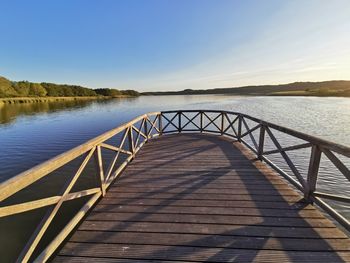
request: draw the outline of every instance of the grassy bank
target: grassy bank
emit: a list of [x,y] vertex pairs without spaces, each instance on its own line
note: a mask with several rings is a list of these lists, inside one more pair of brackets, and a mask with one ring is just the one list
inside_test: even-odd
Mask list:
[[152,92],[145,92],[141,95],[186,95],[209,94],[216,94],[235,95],[242,96],[240,95],[253,96],[307,96],[330,97],[350,97],[350,81],[338,80],[340,81],[307,82],[297,82],[285,84],[273,85],[243,86],[245,87],[218,88],[202,90],[184,89],[186,90],[178,91]]
[[271,96],[308,96],[327,97],[350,97],[350,90],[338,90],[326,89],[323,89],[319,90],[314,90],[294,91],[286,91],[274,92],[266,95]]
[[22,97],[4,98],[0,98],[0,105],[11,104],[31,103],[44,102],[66,101],[89,100],[103,100],[115,98],[128,98],[132,96],[123,95],[113,97],[107,96],[91,96],[71,97]]

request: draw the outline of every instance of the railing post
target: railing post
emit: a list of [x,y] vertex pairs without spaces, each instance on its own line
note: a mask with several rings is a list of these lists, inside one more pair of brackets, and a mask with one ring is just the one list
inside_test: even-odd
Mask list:
[[145,117],[144,122],[144,131],[147,138],[146,139],[147,142],[149,138],[148,135],[148,126],[147,117]]
[[321,151],[317,145],[313,145],[312,147],[310,161],[308,170],[307,181],[307,187],[304,191],[304,198],[309,201],[310,201],[310,197],[311,197],[316,188],[317,179],[321,156],[322,152]]
[[203,130],[203,111],[200,111],[200,131],[202,134]]
[[242,118],[243,118],[241,114],[239,114],[238,117],[238,129],[237,134],[238,132],[237,137],[238,141],[241,142],[242,126]]
[[159,131],[159,135],[161,136],[163,132],[162,116],[162,113],[161,113],[159,114],[158,115],[158,123],[159,127],[158,125]]
[[134,153],[134,149],[135,151],[133,137],[133,133],[132,124],[129,128],[128,139],[129,150],[133,155]]
[[221,129],[220,132],[222,136],[224,132],[224,112],[222,112],[221,115],[221,127],[220,127]]
[[182,130],[181,127],[181,117],[182,113],[180,110],[178,113],[178,131],[180,134]]
[[98,168],[100,184],[101,192],[102,192],[102,196],[104,196],[106,192],[105,185],[103,166],[102,158],[101,147],[98,145],[96,148],[96,161]]
[[262,123],[260,129],[259,141],[258,152],[258,157],[261,161],[262,160],[263,150],[264,152],[264,147],[265,131],[265,127]]

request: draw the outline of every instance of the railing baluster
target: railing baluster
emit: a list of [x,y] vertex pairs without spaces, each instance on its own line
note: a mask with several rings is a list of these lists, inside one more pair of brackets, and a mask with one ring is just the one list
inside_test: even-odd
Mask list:
[[241,114],[239,114],[238,117],[238,129],[237,133],[238,131],[237,138],[240,143],[241,142],[242,126],[242,120],[243,118]]
[[158,125],[159,129],[159,135],[161,136],[163,134],[163,130],[162,117],[162,113],[158,114],[158,123],[159,127]]
[[200,111],[200,131],[202,134],[203,130],[203,111]]
[[149,138],[148,133],[148,128],[147,115],[144,119],[144,128],[145,134],[147,138],[146,139],[147,142]]
[[129,129],[128,137],[129,147],[129,151],[133,153],[134,155],[135,146],[134,148],[133,133],[132,126],[130,126]]
[[221,115],[221,129],[220,132],[222,136],[224,132],[224,112],[222,112]]
[[312,147],[308,171],[307,180],[307,186],[305,190],[304,188],[304,195],[305,199],[310,201],[310,195],[311,197],[316,188],[318,173],[320,162],[321,157],[321,153],[322,153],[320,149],[317,145],[313,145]]
[[181,117],[182,113],[183,112],[179,111],[178,116],[178,131],[180,134],[182,130],[181,127]]
[[258,157],[261,161],[262,159],[262,157],[264,149],[265,132],[265,126],[262,124],[261,123],[259,138],[258,155]]
[[103,166],[101,150],[101,146],[99,144],[96,148],[96,163],[98,167],[99,178],[101,191],[102,192],[102,196],[104,196],[106,192],[105,188],[104,175]]

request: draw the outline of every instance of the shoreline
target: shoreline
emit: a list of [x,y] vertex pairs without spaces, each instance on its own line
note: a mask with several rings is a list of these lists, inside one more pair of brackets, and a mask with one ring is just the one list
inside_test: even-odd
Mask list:
[[68,101],[89,100],[106,100],[110,99],[127,98],[132,98],[132,96],[122,95],[120,96],[115,97],[105,96],[84,96],[78,97],[80,96],[72,97],[20,97],[4,98],[0,98],[0,105],[18,104],[31,103],[49,102],[64,101]]
[[350,92],[344,93],[319,93],[309,92],[305,93],[301,92],[296,92],[292,91],[294,92],[278,92],[266,94],[256,93],[190,93],[186,94],[180,93],[170,93],[166,94],[166,92],[162,93],[161,92],[156,94],[141,94],[141,96],[182,96],[191,95],[189,96],[198,95],[214,95],[235,96],[246,96],[253,97],[257,96],[262,97],[292,97],[296,96],[301,97],[338,97],[349,98],[350,96]]
[[[118,96],[86,96],[64,97],[20,97],[4,98],[0,98],[0,106],[15,104],[22,104],[37,103],[48,102],[71,101],[77,101],[100,100],[120,99],[129,98],[136,98],[133,96],[122,95]],[[177,94],[173,93],[169,94],[160,94],[162,93],[154,94],[141,94],[141,96],[154,96],[189,95],[209,95],[242,96],[250,96],[283,97],[295,96],[306,97],[341,97],[350,98],[349,94],[331,93],[323,93],[323,94],[312,92],[305,92],[291,91],[289,92],[278,92],[267,94],[244,94],[222,93],[208,93],[186,94]]]

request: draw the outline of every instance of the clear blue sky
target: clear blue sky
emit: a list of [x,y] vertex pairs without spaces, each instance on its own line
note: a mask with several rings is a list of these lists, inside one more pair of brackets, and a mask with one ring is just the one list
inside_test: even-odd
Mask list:
[[132,88],[140,91],[153,90],[172,90],[225,87],[255,84],[268,84],[298,81],[314,81],[334,79],[350,79],[350,0],[344,0],[259,0],[255,1],[195,0],[122,1],[110,0],[91,1],[85,0],[34,0],[28,1],[0,0],[0,74],[13,80],[22,80],[77,84],[97,88],[104,87],[125,89]]

